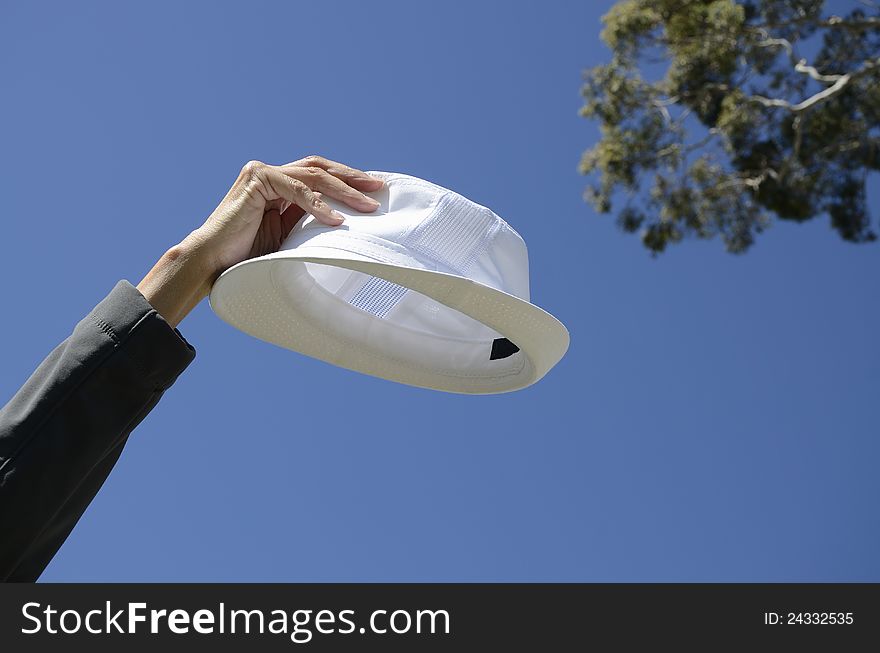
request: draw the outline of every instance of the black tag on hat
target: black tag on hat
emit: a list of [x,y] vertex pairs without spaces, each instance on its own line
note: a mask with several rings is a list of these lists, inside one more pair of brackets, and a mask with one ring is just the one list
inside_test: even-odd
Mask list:
[[493,341],[490,356],[490,360],[502,359],[510,356],[519,351],[519,347],[506,338],[498,338]]

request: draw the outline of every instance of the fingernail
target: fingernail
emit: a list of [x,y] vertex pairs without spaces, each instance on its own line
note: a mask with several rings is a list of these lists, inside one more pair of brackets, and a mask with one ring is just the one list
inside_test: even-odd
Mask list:
[[331,210],[331,216],[337,220],[341,223],[344,222],[344,216],[335,210]]
[[380,202],[373,198],[366,196],[365,195],[365,199],[372,205],[377,208],[380,206]]

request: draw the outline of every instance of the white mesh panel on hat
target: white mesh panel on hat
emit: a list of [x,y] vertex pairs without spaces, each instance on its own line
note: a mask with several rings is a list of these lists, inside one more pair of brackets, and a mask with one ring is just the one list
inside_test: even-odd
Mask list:
[[[455,193],[447,192],[438,198],[430,214],[414,227],[404,241],[405,247],[426,257],[443,268],[465,275],[499,230],[501,220],[490,211]],[[351,305],[384,318],[406,294],[407,289],[382,279],[371,277],[366,280],[350,300]],[[330,273],[319,273],[319,278]],[[333,286],[332,281],[324,286]]]

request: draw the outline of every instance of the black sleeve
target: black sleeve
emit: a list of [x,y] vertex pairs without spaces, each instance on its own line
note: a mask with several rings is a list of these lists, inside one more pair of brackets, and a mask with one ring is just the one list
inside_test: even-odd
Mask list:
[[0,412],[0,581],[35,581],[72,530],[114,466],[129,435],[193,359],[196,352],[127,281],[120,281],[106,298],[76,326],[71,336],[52,352]]

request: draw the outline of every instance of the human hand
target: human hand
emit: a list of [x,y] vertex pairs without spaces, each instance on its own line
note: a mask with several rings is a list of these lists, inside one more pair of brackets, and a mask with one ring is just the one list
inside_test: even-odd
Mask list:
[[282,166],[271,166],[255,160],[247,163],[226,195],[202,226],[193,231],[179,244],[168,250],[138,285],[140,292],[173,327],[207,294],[219,274],[240,261],[277,251],[297,222],[308,212],[327,226],[339,226],[344,219],[323,201],[322,196],[326,195],[364,213],[374,211],[380,204],[363,193],[380,190],[384,182],[361,171],[319,156],[310,156]]
[[341,225],[344,219],[322,200],[322,194],[335,199],[360,212],[372,212],[380,205],[363,193],[380,189],[384,182],[361,171],[319,156],[310,156],[281,166],[271,166],[255,160],[247,163],[227,194],[202,226],[190,235],[190,239],[199,247],[209,266],[209,273],[215,276],[240,261],[277,251],[296,223],[307,213],[313,214],[317,220],[329,226]]

